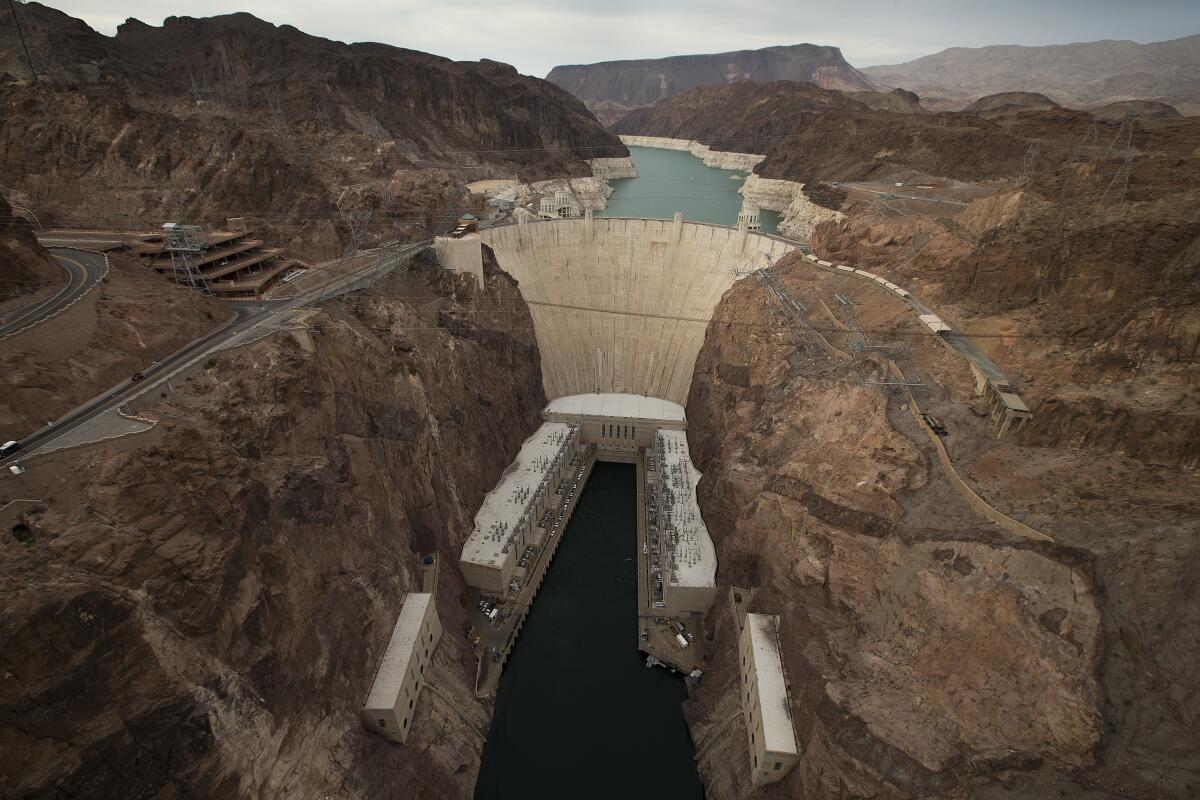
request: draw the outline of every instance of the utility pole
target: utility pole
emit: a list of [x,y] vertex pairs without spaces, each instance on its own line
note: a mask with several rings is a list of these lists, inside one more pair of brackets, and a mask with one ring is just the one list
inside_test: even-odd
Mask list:
[[175,281],[207,294],[209,290],[206,280],[194,262],[194,255],[203,250],[199,235],[200,227],[193,225],[185,225],[177,223],[165,223],[163,228],[167,235],[167,248],[171,255],[172,265]]

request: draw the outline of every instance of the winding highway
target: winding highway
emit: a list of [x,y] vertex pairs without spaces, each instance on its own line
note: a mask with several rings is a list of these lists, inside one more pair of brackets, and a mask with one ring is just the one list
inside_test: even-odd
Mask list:
[[81,298],[104,279],[107,274],[107,262],[102,254],[56,247],[48,250],[68,275],[67,284],[51,297],[32,306],[7,323],[0,325],[0,341],[16,335],[55,315]]
[[[235,302],[228,303],[234,315],[225,323],[141,372],[138,380],[126,380],[71,411],[58,420],[20,440],[20,450],[1,458],[0,465],[5,465],[38,451],[103,414],[120,406],[185,370],[216,351],[252,338],[260,332],[269,332],[286,323],[301,306],[310,305],[362,287],[368,282],[385,275],[429,245],[428,241],[376,251],[374,260],[351,272],[289,299]],[[91,254],[73,252],[71,258]],[[96,256],[102,265],[103,256]]]

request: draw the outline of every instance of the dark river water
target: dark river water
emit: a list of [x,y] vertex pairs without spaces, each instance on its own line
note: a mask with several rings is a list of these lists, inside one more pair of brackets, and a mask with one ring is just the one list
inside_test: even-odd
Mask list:
[[629,800],[654,797],[672,800],[690,800],[704,796],[693,759],[695,754],[679,706],[687,694],[682,679],[660,668],[647,669],[637,651],[635,469],[632,465],[597,462],[502,677],[476,788],[476,800],[565,800],[572,797]]
[[[687,152],[643,147],[628,147],[640,177],[611,181],[615,191],[609,199],[607,211],[596,212],[596,216],[671,218],[676,211],[682,211],[686,220],[727,225],[735,225],[743,198],[737,193],[744,181],[731,179],[749,174],[706,167],[701,159]],[[776,233],[780,214],[763,209],[760,215],[763,232]]]

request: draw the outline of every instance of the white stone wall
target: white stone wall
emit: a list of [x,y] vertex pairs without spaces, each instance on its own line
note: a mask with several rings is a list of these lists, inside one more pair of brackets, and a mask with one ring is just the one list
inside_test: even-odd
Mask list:
[[745,273],[765,265],[764,252],[777,258],[794,248],[769,237],[718,226],[653,220],[583,219],[530,223],[486,230],[480,236],[495,252],[499,265],[519,281],[521,292],[529,304],[541,353],[544,386],[548,399],[593,392],[629,392],[685,403],[698,353],[714,307],[735,279],[735,270]]
[[802,189],[804,184],[787,180],[762,178],[751,174],[739,190],[745,199],[761,207],[780,212],[783,216],[779,225],[780,233],[790,238],[808,241],[815,226],[825,221],[842,219],[844,215],[840,212],[817,205],[804,196]]
[[709,146],[693,140],[675,139],[663,137],[635,136],[622,135],[620,140],[627,146],[636,146],[685,151],[701,158],[706,166],[725,170],[750,171],[759,163],[765,159],[765,155],[713,150]]
[[638,177],[638,173],[631,157],[620,157],[618,158],[597,158],[589,161],[592,171],[593,177],[606,180]]

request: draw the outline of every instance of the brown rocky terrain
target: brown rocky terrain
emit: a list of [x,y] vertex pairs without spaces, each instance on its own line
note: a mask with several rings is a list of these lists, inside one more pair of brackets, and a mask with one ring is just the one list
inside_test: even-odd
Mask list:
[[[972,181],[993,180],[1017,174],[1032,141],[1039,142],[1038,167],[1068,158],[1090,121],[1086,115],[1066,110],[1010,114],[999,120],[973,113],[912,114],[880,107],[878,95],[859,99],[859,93],[830,91],[810,84],[781,81],[770,83],[745,83],[701,89],[682,94],[630,114],[613,127],[616,133],[694,139],[718,149],[766,154],[767,158],[754,170],[760,177],[805,181],[889,180],[900,173]],[[990,108],[991,102],[981,99],[981,108]]]
[[6,439],[19,439],[119,383],[230,319],[233,311],[224,303],[209,299],[147,273],[147,268],[131,256],[111,255],[108,276],[96,289],[61,313],[0,343],[0,384],[4,390],[0,403],[0,428],[7,434]]
[[17,7],[40,80],[33,82],[12,24],[0,30],[0,182],[17,192],[49,225],[142,227],[171,218],[215,226],[239,216],[300,258],[313,261],[342,252],[355,226],[361,228],[360,245],[442,230],[466,202],[465,182],[494,176],[530,180],[589,175],[588,157],[628,155],[618,139],[601,128],[581,102],[554,86],[493,61],[460,62],[380,44],[341,44],[239,14],[204,19],[170,18],[159,28],[130,19],[110,38],[96,33],[78,20],[35,2]]
[[961,108],[977,97],[1003,92],[1022,91],[1043,93],[1060,104],[1080,108],[1133,99],[1157,99],[1176,104],[1184,104],[1192,114],[1200,110],[1189,98],[1200,88],[1200,34],[1167,41],[1142,44],[1131,41],[1101,41],[1034,47],[1003,45],[974,48],[952,48],[899,65],[867,67],[861,71],[879,84],[907,88],[942,108]]
[[[473,699],[474,661],[463,637],[462,582],[453,566],[476,507],[538,420],[544,400],[531,319],[513,281],[488,262],[485,288],[419,263],[358,294],[324,304],[303,335],[280,334],[217,357],[144,413],[160,421],[151,434],[30,460],[19,486],[7,476],[0,485],[5,530],[0,549],[0,676],[0,793],[6,797],[196,797],[405,796],[463,798],[471,795],[488,712]],[[445,629],[407,747],[393,747],[362,731],[357,714],[406,592],[419,586],[417,555],[439,553],[438,607]]]
[[[797,734],[805,755],[796,771],[760,796],[819,798],[870,797],[1188,797],[1195,793],[1200,762],[1190,704],[1200,688],[1191,666],[1200,637],[1195,610],[1200,479],[1194,472],[1105,453],[1079,459],[1067,446],[1048,447],[1034,439],[991,439],[965,363],[920,328],[905,305],[855,278],[816,271],[794,256],[776,266],[776,279],[809,309],[808,321],[838,353],[814,360],[795,344],[777,302],[757,280],[741,280],[722,300],[707,331],[687,407],[693,456],[704,475],[699,490],[704,516],[718,543],[720,586],[755,588],[752,610],[782,614],[781,643]],[[708,798],[749,797],[749,764],[740,710],[733,616],[723,598],[714,616],[714,662],[686,708]],[[912,406],[915,399],[950,429],[943,442],[960,477],[986,501],[1053,540],[1029,539],[984,518],[955,490]],[[879,356],[853,349],[834,294],[852,299],[869,340],[883,345],[906,375],[923,383],[909,392],[866,382],[878,373]]]
[[715,54],[673,56],[665,58],[604,62],[586,65],[555,66],[546,79],[585,101],[603,123],[611,125],[634,109],[645,107],[677,94],[701,87],[748,81],[767,82],[782,80],[809,82],[830,89],[872,91],[879,88],[846,61],[837,47],[799,44]]
[[16,215],[6,198],[0,193],[0,309],[4,309],[7,301],[65,283],[66,277],[63,271],[37,242],[31,226],[23,217]]
[[[1200,125],[1192,118],[1137,118],[1129,142],[1133,155],[1127,187],[1118,179],[1126,141],[1119,122],[1100,122],[1092,144],[1086,144],[1091,117],[1068,109],[1016,110],[992,119],[968,112],[912,115],[872,110],[812,86],[781,84],[724,87],[677,96],[624,120],[617,130],[683,138],[745,151],[738,141],[769,143],[756,174],[805,182],[814,200],[847,213],[845,219],[816,226],[812,243],[821,256],[851,262],[915,287],[923,299],[965,330],[978,332],[980,344],[1019,382],[1036,415],[1025,439],[1048,447],[1099,448],[1158,463],[1195,466],[1200,442],[1200,412],[1193,400],[1200,332],[1196,290],[1200,264],[1200,193]],[[852,189],[834,193],[819,181],[875,181],[886,189],[894,179],[934,197],[978,197],[965,208],[892,199]]]

